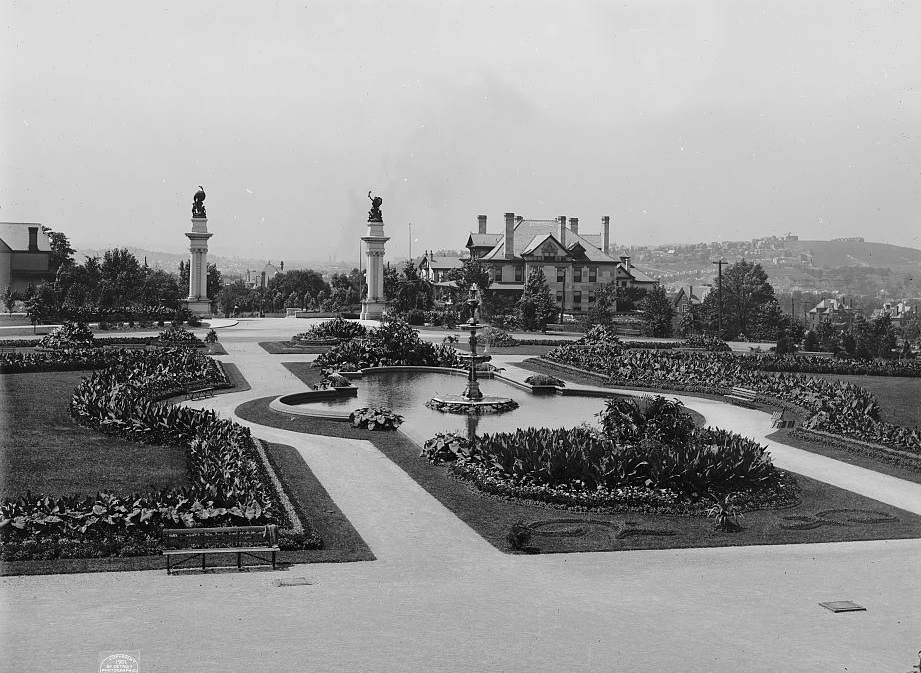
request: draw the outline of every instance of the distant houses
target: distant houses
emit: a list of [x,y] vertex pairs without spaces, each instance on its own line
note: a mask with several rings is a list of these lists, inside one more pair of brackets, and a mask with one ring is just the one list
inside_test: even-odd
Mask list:
[[808,329],[816,330],[823,324],[830,324],[835,327],[848,327],[852,324],[854,319],[861,311],[845,304],[842,300],[834,298],[825,298],[807,312]]
[[916,309],[903,300],[896,303],[890,302],[885,302],[881,308],[876,309],[872,312],[871,319],[889,315],[892,326],[896,328],[900,328],[918,319],[918,314]]

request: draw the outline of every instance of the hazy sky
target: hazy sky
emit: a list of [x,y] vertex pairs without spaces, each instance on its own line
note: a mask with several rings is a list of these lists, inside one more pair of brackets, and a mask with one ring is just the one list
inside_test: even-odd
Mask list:
[[369,188],[382,196],[389,254],[406,255],[412,222],[413,249],[461,248],[479,213],[489,215],[490,230],[501,231],[504,211],[532,217],[579,216],[582,232],[599,232],[601,215],[613,216],[615,240],[626,245],[742,239],[791,231],[806,239],[853,236],[921,249],[921,3],[908,0],[869,2],[820,1],[628,2],[341,2],[3,2],[0,11],[0,221],[38,221],[68,234],[76,247],[137,246],[174,252],[185,248],[193,193],[205,185],[212,253],[271,259],[356,258],[367,217]]

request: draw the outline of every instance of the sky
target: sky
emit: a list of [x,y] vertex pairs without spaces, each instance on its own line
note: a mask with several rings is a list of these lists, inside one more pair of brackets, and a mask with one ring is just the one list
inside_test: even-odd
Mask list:
[[173,252],[186,249],[193,193],[204,185],[213,254],[264,259],[357,259],[366,229],[369,190],[382,197],[388,256],[419,255],[425,249],[461,249],[479,214],[487,214],[490,231],[501,232],[506,211],[532,218],[579,217],[581,232],[601,232],[601,217],[609,214],[618,246],[746,239],[791,232],[806,240],[853,236],[921,249],[921,3],[906,0],[851,2],[840,0],[604,1],[312,2],[70,2],[5,0],[0,6],[0,220],[39,222],[68,235],[75,248],[138,247]]

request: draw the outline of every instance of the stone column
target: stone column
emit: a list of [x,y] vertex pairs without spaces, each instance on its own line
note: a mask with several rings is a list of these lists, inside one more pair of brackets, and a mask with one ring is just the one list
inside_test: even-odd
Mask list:
[[192,230],[184,235],[190,240],[189,296],[181,302],[194,314],[200,317],[211,317],[211,304],[207,294],[207,262],[208,240],[213,234],[207,232],[207,217],[192,217]]
[[367,235],[361,238],[365,242],[366,261],[366,282],[368,290],[367,296],[362,302],[361,320],[381,320],[386,305],[383,287],[383,262],[385,251],[385,243],[390,239],[384,235],[383,221],[369,221]]

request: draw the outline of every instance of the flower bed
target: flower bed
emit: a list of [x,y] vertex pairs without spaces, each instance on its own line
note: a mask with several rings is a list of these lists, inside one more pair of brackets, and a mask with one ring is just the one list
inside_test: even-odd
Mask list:
[[644,386],[701,392],[724,393],[736,385],[754,389],[761,400],[780,400],[804,411],[807,418],[803,425],[808,429],[820,430],[915,453],[921,453],[921,433],[916,429],[893,425],[881,420],[879,405],[872,393],[852,384],[804,376],[800,374],[763,372],[749,367],[744,361],[728,353],[631,350],[625,351],[617,345],[562,346],[544,356],[548,361],[607,376],[608,383],[613,385]]
[[339,371],[356,371],[370,367],[387,366],[427,366],[459,368],[461,363],[457,350],[445,345],[436,345],[422,341],[417,331],[402,322],[392,322],[387,325],[370,330],[366,338],[342,343],[321,354],[314,362],[314,366]]
[[773,372],[787,372],[900,377],[921,377],[921,360],[851,359],[841,359],[812,355],[792,355],[780,356],[768,354],[743,355],[739,358],[743,365],[751,369]]
[[720,429],[696,428],[680,404],[658,397],[647,399],[644,410],[630,400],[611,400],[601,414],[602,432],[585,427],[555,430],[529,428],[510,433],[484,434],[470,440],[453,433],[442,433],[426,442],[421,454],[434,464],[448,464],[452,473],[491,494],[577,508],[601,508],[615,511],[634,510],[662,513],[703,515],[712,501],[730,496],[748,510],[795,503],[795,481],[775,469],[765,448],[748,439]]
[[182,446],[188,450],[188,468],[192,487],[131,496],[99,492],[95,497],[76,496],[55,498],[29,495],[0,502],[0,541],[4,560],[64,557],[88,553],[94,556],[147,554],[157,550],[159,531],[166,527],[278,524],[288,531],[284,539],[298,548],[316,548],[322,543],[313,531],[291,534],[292,523],[279,504],[263,463],[248,429],[218,417],[214,412],[158,403],[153,400],[200,379],[219,385],[228,383],[222,369],[211,359],[188,347],[147,351],[108,352],[108,367],[84,379],[74,393],[70,412],[77,422],[110,435],[149,444]]
[[308,342],[312,344],[323,343],[333,344],[343,341],[367,337],[368,330],[364,325],[338,317],[312,326],[305,331],[292,337],[292,342]]

